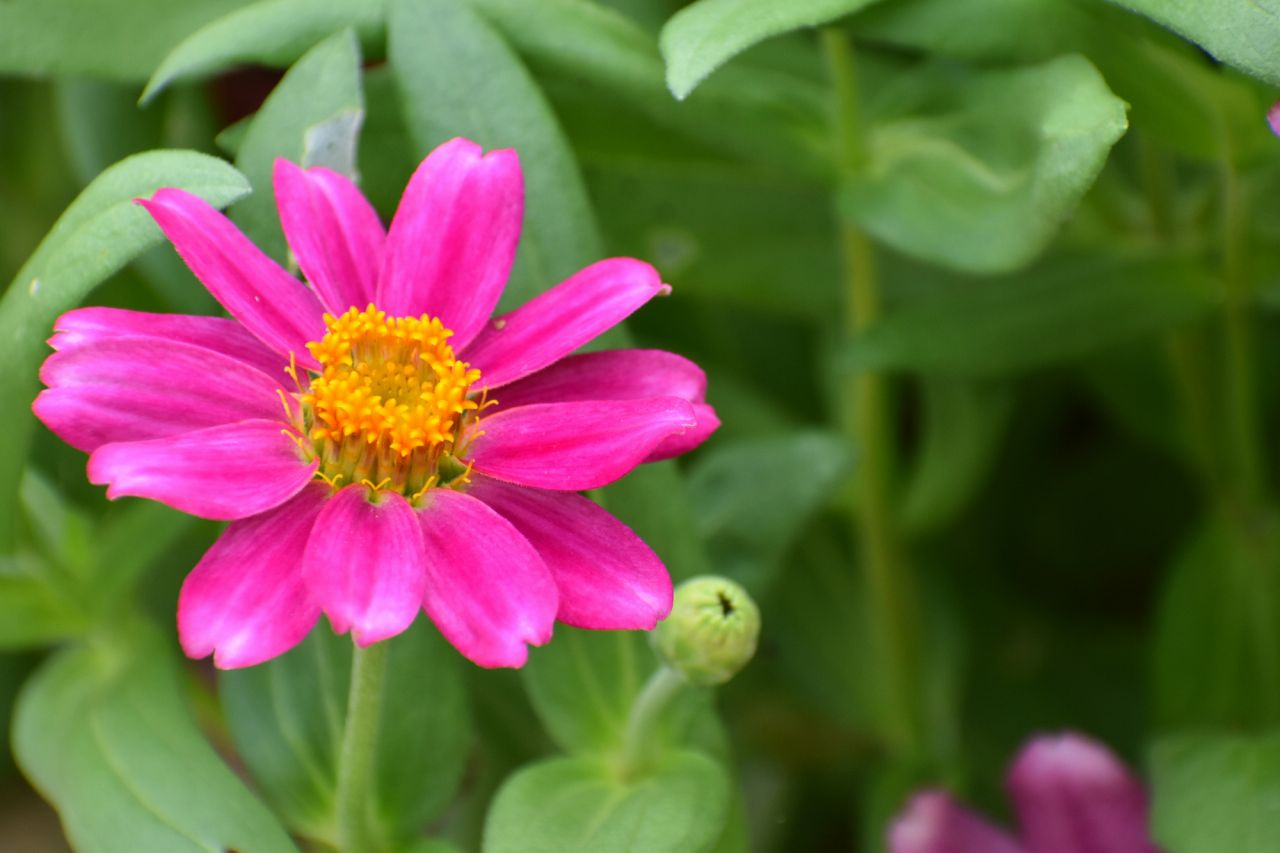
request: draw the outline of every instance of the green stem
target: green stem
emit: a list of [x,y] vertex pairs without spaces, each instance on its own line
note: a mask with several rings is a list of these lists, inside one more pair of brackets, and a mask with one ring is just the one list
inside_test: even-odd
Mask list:
[[[923,704],[920,692],[917,602],[913,573],[898,539],[892,492],[894,445],[891,429],[891,412],[886,376],[870,371],[860,371],[848,381],[846,427],[858,452],[859,468],[855,484],[857,499],[855,519],[869,597],[869,617],[887,689],[884,736],[897,750],[909,756],[919,756],[923,742]],[[835,92],[837,115],[835,146],[842,174],[856,173],[863,166],[865,151],[852,50],[843,32],[828,29],[822,37]],[[873,243],[862,230],[851,224],[841,224],[839,236],[846,290],[845,333],[852,337],[863,333],[877,321],[881,310]]]
[[387,643],[382,642],[363,648],[354,645],[346,721],[339,760],[336,803],[339,849],[345,853],[368,853],[379,847],[370,820],[376,755],[387,659]]
[[1265,498],[1264,456],[1259,431],[1251,303],[1247,277],[1247,217],[1246,200],[1234,165],[1225,156],[1222,167],[1224,323],[1228,348],[1225,383],[1228,396],[1229,444],[1239,499],[1245,507],[1257,507]]
[[643,767],[659,722],[673,700],[688,684],[684,677],[671,667],[663,664],[651,676],[638,696],[630,711],[624,735],[621,753],[621,767],[624,776],[629,776]]

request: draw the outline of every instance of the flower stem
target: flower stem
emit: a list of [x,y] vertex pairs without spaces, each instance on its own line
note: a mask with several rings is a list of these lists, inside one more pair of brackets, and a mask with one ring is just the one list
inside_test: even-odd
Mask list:
[[621,750],[621,767],[624,776],[630,776],[643,766],[656,729],[664,713],[674,699],[689,684],[678,671],[663,663],[651,676],[637,697],[629,713]]
[[[856,525],[869,598],[869,617],[885,686],[884,736],[903,756],[918,757],[923,749],[923,713],[919,674],[919,625],[914,577],[897,534],[892,489],[894,447],[887,379],[877,372],[861,370],[848,381],[846,426],[858,451]],[[821,34],[835,92],[837,117],[835,147],[841,174],[857,173],[863,166],[865,151],[852,50],[843,32],[829,28]],[[846,289],[845,333],[852,336],[861,335],[880,318],[880,300],[873,243],[857,226],[842,222],[839,235]]]
[[362,648],[354,645],[347,714],[338,767],[336,806],[339,849],[345,853],[365,853],[378,849],[370,819],[378,736],[387,660],[387,643],[381,642]]

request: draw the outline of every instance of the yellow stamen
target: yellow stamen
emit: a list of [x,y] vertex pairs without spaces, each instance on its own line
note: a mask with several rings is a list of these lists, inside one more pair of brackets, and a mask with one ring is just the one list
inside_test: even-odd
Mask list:
[[[311,453],[322,462],[319,476],[336,489],[338,481],[361,482],[376,492],[388,488],[417,499],[438,480],[435,470],[442,456],[454,454],[462,431],[489,402],[486,395],[478,402],[467,395],[481,373],[456,358],[448,339],[453,335],[436,317],[390,317],[371,304],[363,312],[353,308],[338,317],[324,315],[327,331],[322,340],[306,345],[322,368],[300,397],[303,409],[300,431],[311,443]],[[291,358],[289,374],[297,378],[297,369]]]

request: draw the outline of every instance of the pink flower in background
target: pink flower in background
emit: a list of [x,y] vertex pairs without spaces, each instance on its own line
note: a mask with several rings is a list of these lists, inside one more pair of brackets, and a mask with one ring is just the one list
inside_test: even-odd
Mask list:
[[1024,747],[1009,771],[1007,784],[1018,820],[1019,834],[1015,837],[958,805],[946,792],[933,790],[916,794],[888,829],[889,853],[1158,853],[1148,831],[1147,797],[1140,783],[1106,747],[1082,735],[1069,733],[1035,738]]
[[460,652],[483,666],[521,666],[529,645],[548,641],[555,621],[591,629],[649,629],[668,613],[673,596],[669,577],[658,557],[626,526],[577,491],[605,486],[643,462],[676,456],[700,444],[719,424],[705,397],[705,375],[687,359],[662,351],[628,350],[567,355],[623,320],[665,287],[651,265],[620,257],[595,263],[522,307],[491,319],[514,260],[523,211],[523,183],[517,154],[456,139],[432,151],[411,179],[388,231],[355,185],[334,172],[277,161],[274,182],[282,226],[310,288],[263,254],[224,216],[192,194],[165,188],[143,203],[191,269],[235,319],[83,308],[58,319],[34,412],[54,433],[89,455],[88,477],[114,497],[148,497],[197,516],[232,522],[187,578],[179,599],[178,626],[184,651],[227,668],[250,666],[283,653],[304,639],[321,614],[364,646],[404,632],[422,607]]

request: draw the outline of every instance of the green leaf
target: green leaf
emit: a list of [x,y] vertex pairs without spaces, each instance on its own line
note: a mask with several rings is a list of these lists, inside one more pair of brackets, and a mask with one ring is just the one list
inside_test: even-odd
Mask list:
[[789,173],[824,178],[830,177],[830,148],[826,93],[821,86],[793,75],[752,68],[727,68],[684,103],[674,101],[666,87],[663,64],[654,38],[622,15],[599,4],[568,0],[541,0],[536,5],[519,0],[467,0],[491,21],[526,59],[539,78],[554,76],[584,91],[594,93],[605,110],[613,111],[623,107],[638,110],[667,128],[702,141],[732,155],[765,162]]
[[[35,391],[37,370],[56,316],[78,305],[92,289],[146,249],[160,243],[162,235],[145,211],[132,202],[135,198],[148,196],[161,187],[180,187],[221,207],[248,193],[245,179],[225,162],[206,155],[184,151],[155,151],[132,156],[105,171],[71,204],[14,279],[0,304],[0,358],[7,367],[0,377],[0,410],[10,414],[6,434],[7,452],[0,455],[0,499],[15,493],[34,419],[27,413]],[[0,551],[12,538],[12,513],[0,513]]]
[[849,176],[840,191],[839,204],[844,217],[900,251],[956,269],[986,273],[1011,270],[1026,264],[1041,252],[1101,170],[1110,149],[1127,128],[1124,103],[1114,96],[1093,66],[1080,56],[1066,56],[1038,66],[976,74],[970,78],[947,69],[934,75],[932,86],[922,88],[909,116],[877,125],[871,134],[867,164],[862,172]]
[[677,12],[663,28],[660,38],[661,49],[667,65],[666,78],[668,86],[677,99],[683,100],[711,73],[738,53],[768,38],[803,27],[819,26],[870,5],[876,0],[791,0],[783,4],[772,0],[699,0]]
[[1111,0],[1148,17],[1195,42],[1222,62],[1233,65],[1274,85],[1280,85],[1280,60],[1274,46],[1280,39],[1280,4],[1274,0]]
[[919,450],[903,496],[901,516],[903,526],[915,535],[935,530],[944,525],[961,510],[979,487],[994,461],[1013,410],[1014,396],[1007,384],[966,382],[930,377],[922,386],[923,424]]
[[251,239],[269,255],[283,262],[287,246],[279,222],[272,189],[272,170],[277,157],[303,164],[316,128],[331,127],[334,120],[350,122],[350,114],[364,114],[360,80],[360,53],[355,34],[347,30],[330,37],[307,52],[288,72],[268,97],[247,128],[236,158],[236,164],[254,188],[254,194],[231,208],[232,218]]
[[88,4],[78,0],[8,0],[0,5],[0,74],[88,76],[127,81],[143,81],[173,44],[188,33],[243,4],[246,0],[99,0]]
[[[292,829],[311,838],[334,842],[336,828],[334,806],[337,761],[345,722],[351,659],[351,642],[320,625],[294,650],[257,667],[222,673],[219,689],[233,738],[264,794]],[[380,729],[375,810],[383,837],[389,843],[407,840],[442,810],[456,791],[470,744],[470,723],[457,655],[422,618],[409,631],[390,641],[387,683]]]
[[140,100],[145,104],[175,81],[206,75],[243,63],[255,63],[276,66],[287,66],[323,39],[345,28],[355,29],[366,42],[373,42],[382,34],[386,0],[260,0],[213,21],[191,34],[169,52],[151,77]]
[[1214,305],[1214,289],[1205,272],[1189,258],[1087,256],[1055,258],[1024,273],[962,283],[894,310],[850,345],[849,364],[856,368],[901,370],[969,377],[1006,375],[1070,359],[1125,341],[1164,330],[1202,314]]
[[853,455],[846,440],[837,434],[817,431],[796,431],[784,435],[710,447],[691,470],[689,480],[690,500],[697,513],[699,534],[707,541],[716,571],[743,583],[755,592],[765,588],[788,547],[805,526],[842,485],[852,465]]
[[551,643],[540,649],[531,650],[530,658],[521,675],[535,710],[552,738],[567,751],[608,751],[620,743],[633,701],[657,664],[639,632],[591,632],[559,625]]
[[1206,726],[1259,727],[1280,725],[1280,561],[1280,518],[1273,514],[1248,525],[1231,519],[1212,522],[1194,536],[1175,563],[1157,611],[1153,649],[1153,701],[1156,723],[1167,729]]
[[59,809],[70,843],[83,850],[145,850],[214,853],[230,849],[250,853],[296,850],[281,826],[221,761],[199,732],[183,700],[179,672],[157,632],[138,626],[133,633],[99,645],[72,648],[49,660],[23,689],[16,712],[13,738],[17,761],[36,787]]
[[1277,827],[1280,822],[1280,733],[1274,731],[1254,737],[1231,734],[1186,734],[1159,739],[1152,752],[1153,820],[1154,839],[1163,849],[1185,853],[1272,853],[1276,849]]
[[660,853],[696,853],[707,849],[719,838],[728,816],[730,795],[726,774],[715,762],[697,753],[679,752],[671,755],[650,775],[629,781],[617,777],[617,771],[593,757],[559,758],[533,765],[512,776],[498,792],[486,822],[483,849],[486,853]]
[[406,122],[422,156],[453,136],[465,136],[488,149],[512,147],[519,153],[525,181],[525,218],[515,267],[504,294],[503,309],[514,308],[602,256],[600,241],[580,173],[567,142],[542,93],[506,42],[467,5],[450,0],[391,0],[388,47],[392,68],[399,86]]

